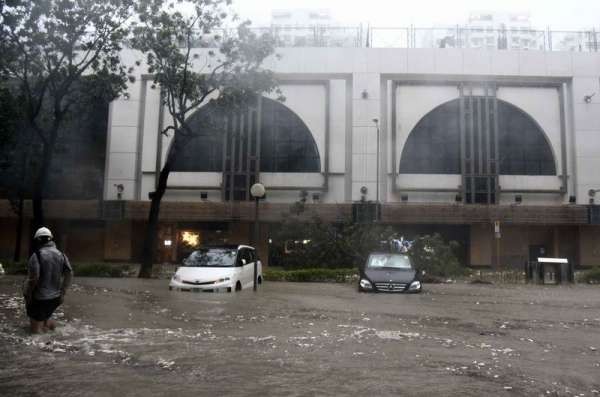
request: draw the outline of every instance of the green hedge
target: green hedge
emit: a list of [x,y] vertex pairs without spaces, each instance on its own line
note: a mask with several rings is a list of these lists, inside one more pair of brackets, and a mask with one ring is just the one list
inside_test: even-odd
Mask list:
[[[96,263],[71,263],[76,277],[113,277],[111,278],[125,277],[131,274],[133,270],[131,266],[126,264]],[[2,263],[3,267],[7,275],[27,275],[27,262],[15,262],[7,261]]]
[[594,267],[594,268],[584,271],[581,275],[579,281],[582,282],[592,284],[600,284],[600,267]]
[[129,265],[104,263],[79,263],[72,265],[76,277],[103,277],[118,278],[127,276],[131,273],[131,269]]
[[355,269],[331,269],[315,268],[292,270],[285,270],[269,268],[263,271],[264,280],[271,281],[306,282],[352,282],[358,279],[358,271]]
[[27,273],[27,262],[20,262],[5,261],[1,262],[6,274],[9,275],[26,275]]

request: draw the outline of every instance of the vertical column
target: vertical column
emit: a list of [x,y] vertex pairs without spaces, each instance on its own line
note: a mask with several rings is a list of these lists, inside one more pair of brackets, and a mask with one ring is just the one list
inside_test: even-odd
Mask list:
[[109,112],[105,173],[104,200],[116,200],[118,191],[122,187],[122,199],[131,200],[136,199],[136,178],[139,171],[138,153],[140,149],[138,142],[140,138],[138,129],[141,98],[141,83],[137,82],[129,85],[127,91],[120,97],[111,102]]
[[[381,186],[386,181],[381,171],[382,157],[379,152],[379,167],[377,163],[377,129],[373,119],[378,119],[382,124],[380,106],[381,92],[380,75],[376,73],[354,73],[353,78],[352,101],[352,178],[351,197],[353,201],[360,200],[361,196],[360,190],[363,185],[368,188],[367,200],[375,201],[377,194],[377,172],[379,172],[380,192],[380,201],[383,196]],[[387,147],[380,142],[380,148]]]

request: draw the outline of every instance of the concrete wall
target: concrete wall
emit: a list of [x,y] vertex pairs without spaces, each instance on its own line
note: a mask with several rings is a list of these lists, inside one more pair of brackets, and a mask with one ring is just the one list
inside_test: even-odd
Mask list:
[[[600,187],[600,176],[595,170],[600,169],[600,54],[462,49],[379,49],[357,48],[284,48],[277,50],[282,59],[270,58],[264,63],[282,78],[282,89],[287,99],[285,104],[299,116],[311,130],[318,146],[324,168],[325,114],[329,111],[331,181],[329,191],[321,197],[321,202],[339,202],[361,199],[360,187],[368,187],[367,199],[374,200],[376,196],[377,131],[373,118],[380,120],[380,199],[399,201],[399,197],[390,193],[391,153],[391,114],[396,110],[398,134],[396,166],[406,138],[419,119],[436,106],[459,96],[456,89],[441,82],[481,79],[511,82],[565,82],[566,147],[569,191],[564,195],[523,195],[524,202],[530,204],[559,204],[567,201],[569,195],[576,195],[578,203],[588,204],[587,190]],[[153,189],[155,177],[159,104],[159,91],[150,87],[151,81],[140,78],[128,90],[129,98],[116,99],[111,105],[109,126],[108,155],[104,196],[107,200],[116,198],[116,185],[124,184],[123,198],[147,200],[147,193]],[[558,173],[561,169],[560,115],[557,89],[501,86],[497,96],[527,112],[545,131],[555,156]],[[557,190],[561,181],[554,177],[523,177],[501,176],[501,186],[507,189],[517,189],[523,186]],[[322,182],[318,175],[264,175],[260,178],[275,186],[279,184],[313,186]],[[220,185],[220,174],[174,173],[169,183],[214,186]],[[416,188],[422,185],[455,185],[456,178],[452,176],[420,176],[402,175],[399,184]],[[390,109],[390,80],[423,79],[440,82],[440,86],[426,87],[403,86],[398,90],[397,109]],[[411,194],[411,200],[426,202],[453,202],[453,194],[428,193],[419,195]],[[279,192],[271,191],[267,199],[276,202],[295,201],[298,197],[298,191]],[[167,193],[166,200],[199,200],[198,191],[175,191]],[[327,109],[323,83],[330,85],[330,103]],[[221,200],[219,191],[209,191],[209,200]],[[162,137],[163,159],[171,138]],[[140,56],[128,51],[126,58],[133,60]],[[586,103],[583,97],[594,93],[591,103]],[[501,202],[512,202],[515,197],[505,196]],[[142,65],[139,69],[140,77],[144,70]]]
[[104,260],[125,261],[131,260],[132,255],[132,246],[131,242],[132,226],[131,221],[110,222],[110,221],[105,224],[104,247]]
[[579,263],[583,266],[600,266],[600,226],[579,226]]

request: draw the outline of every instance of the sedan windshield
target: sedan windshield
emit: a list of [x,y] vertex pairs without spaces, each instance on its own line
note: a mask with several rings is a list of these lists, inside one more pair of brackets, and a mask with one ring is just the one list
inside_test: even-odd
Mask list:
[[412,269],[412,266],[409,257],[405,255],[391,254],[374,254],[369,257],[367,268],[375,269],[380,268],[410,269]]
[[235,262],[237,250],[233,249],[207,249],[205,250],[201,250],[195,251],[187,258],[183,261],[183,265],[187,267],[235,267]]

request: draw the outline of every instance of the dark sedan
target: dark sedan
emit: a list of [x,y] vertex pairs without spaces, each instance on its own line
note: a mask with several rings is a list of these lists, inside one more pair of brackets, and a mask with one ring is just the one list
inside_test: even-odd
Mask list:
[[365,265],[360,271],[360,276],[358,290],[362,292],[407,292],[416,293],[421,292],[422,288],[421,283],[418,279],[418,273],[408,256],[404,254],[377,252],[370,254]]

